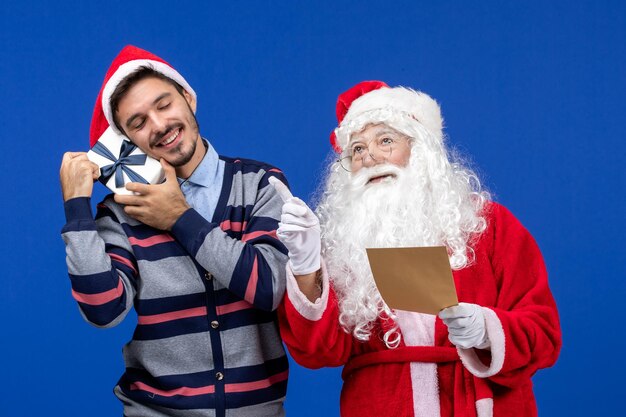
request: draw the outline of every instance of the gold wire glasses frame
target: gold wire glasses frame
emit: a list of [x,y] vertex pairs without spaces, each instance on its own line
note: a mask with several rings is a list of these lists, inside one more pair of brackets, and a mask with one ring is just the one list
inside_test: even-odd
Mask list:
[[[393,150],[397,148],[401,143],[408,141],[409,138],[405,136],[400,136],[396,137],[388,135],[385,135],[378,138],[375,138],[366,143],[364,142],[356,141],[349,144],[349,146],[336,161],[340,163],[341,167],[348,172],[352,172],[354,165],[361,163],[364,158],[368,156],[377,162],[381,162],[380,159],[385,160],[389,159]],[[370,145],[373,141],[378,152],[378,156],[375,156],[370,150]]]

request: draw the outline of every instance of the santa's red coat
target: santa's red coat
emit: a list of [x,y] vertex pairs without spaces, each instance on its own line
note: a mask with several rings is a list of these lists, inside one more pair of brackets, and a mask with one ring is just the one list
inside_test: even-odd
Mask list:
[[323,266],[323,294],[316,303],[309,302],[299,290],[293,276],[289,273],[286,297],[279,310],[282,337],[296,362],[310,368],[344,365],[341,410],[342,416],[480,416],[536,416],[537,412],[530,378],[537,370],[555,364],[561,345],[561,334],[556,306],[548,285],[546,269],[540,252],[532,236],[507,209],[496,203],[490,203],[485,212],[488,226],[474,245],[475,261],[469,266],[453,273],[459,300],[483,306],[491,350],[457,349],[448,340],[447,328],[440,319],[428,315],[396,311],[403,341],[397,349],[388,349],[380,338],[391,325],[388,320],[378,320],[368,342],[359,342],[341,328],[338,322],[338,303]]

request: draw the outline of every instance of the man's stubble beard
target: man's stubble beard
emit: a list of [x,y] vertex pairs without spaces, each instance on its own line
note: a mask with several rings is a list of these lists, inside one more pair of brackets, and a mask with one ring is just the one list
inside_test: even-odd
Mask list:
[[174,167],[180,167],[185,165],[190,162],[195,154],[197,146],[200,141],[199,130],[199,125],[196,117],[188,103],[187,104],[189,115],[187,118],[187,124],[190,128],[190,132],[195,139],[191,142],[191,149],[187,152],[185,152],[180,148],[185,144],[181,143],[175,148],[170,152],[174,153],[178,153],[179,157],[178,158],[168,162]]

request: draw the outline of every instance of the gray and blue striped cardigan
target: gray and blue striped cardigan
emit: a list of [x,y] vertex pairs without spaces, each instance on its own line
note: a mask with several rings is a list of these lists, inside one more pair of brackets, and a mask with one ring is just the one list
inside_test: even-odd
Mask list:
[[288,252],[275,236],[283,202],[267,180],[272,175],[286,182],[280,170],[266,164],[250,160],[220,157],[225,163],[223,187],[212,221],[207,221],[192,208],[184,213],[169,233],[152,228],[129,217],[110,195],[98,207],[94,221],[88,198],[71,199],[65,205],[67,222],[62,231],[72,292],[85,319],[94,326],[109,327],[119,324],[133,305],[139,318],[132,339],[124,348],[125,371],[114,390],[124,405],[124,416],[282,416],[287,384],[288,362],[280,339],[275,311],[285,291],[285,266]]

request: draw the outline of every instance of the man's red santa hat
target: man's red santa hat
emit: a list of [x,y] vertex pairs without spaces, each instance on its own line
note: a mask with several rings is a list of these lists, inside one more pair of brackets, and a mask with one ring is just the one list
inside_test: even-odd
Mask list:
[[410,119],[416,121],[439,140],[443,137],[442,133],[443,123],[439,106],[434,99],[424,93],[403,87],[396,87],[392,88],[382,81],[365,81],[357,84],[340,95],[337,100],[336,113],[339,125],[331,134],[330,138],[331,144],[336,152],[341,153],[348,143],[352,133],[359,131],[368,124],[384,123],[402,132],[396,121]]
[[90,130],[90,146],[93,147],[96,142],[109,126],[116,132],[122,134],[115,125],[109,99],[121,81],[141,67],[149,67],[173,80],[177,83],[195,99],[196,95],[194,91],[187,82],[169,63],[157,56],[147,51],[131,45],[126,45],[114,59],[105,76],[104,81],[95,104]]

